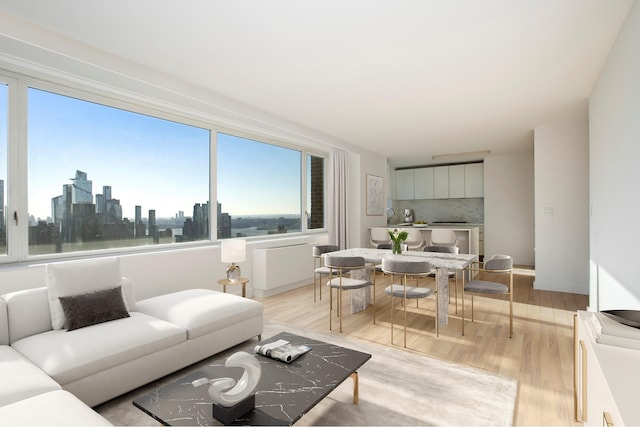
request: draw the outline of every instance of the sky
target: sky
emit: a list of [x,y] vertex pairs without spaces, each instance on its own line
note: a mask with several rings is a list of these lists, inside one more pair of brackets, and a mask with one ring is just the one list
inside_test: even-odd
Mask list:
[[[190,217],[195,203],[205,203],[209,198],[209,130],[181,124],[62,96],[30,88],[28,118],[28,158],[29,214],[43,219],[51,215],[51,199],[62,194],[63,184],[70,184],[77,170],[86,172],[93,185],[93,195],[102,193],[102,186],[112,186],[112,198],[120,200],[124,217],[133,218],[135,206],[140,204],[145,218],[149,209],[156,209],[156,218],[173,217],[180,210]],[[300,152],[218,133],[218,198],[224,211],[236,216],[247,215],[296,214],[300,212]]]

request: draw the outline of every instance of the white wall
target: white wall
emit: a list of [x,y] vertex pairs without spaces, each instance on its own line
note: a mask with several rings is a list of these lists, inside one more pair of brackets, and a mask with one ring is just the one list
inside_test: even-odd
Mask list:
[[[359,232],[357,238],[351,242],[351,247],[371,247],[370,240],[370,227],[387,226],[386,205],[386,199],[391,196],[389,192],[390,184],[390,178],[388,174],[387,158],[369,154],[364,154],[360,156],[361,168],[358,175],[359,183],[359,200]],[[366,175],[374,175],[383,178],[385,190],[384,201],[384,210],[382,215],[367,215],[366,208]]]
[[638,271],[638,261],[640,257],[640,229],[637,222],[640,217],[640,41],[640,4],[636,1],[630,11],[598,79],[589,101],[590,167],[590,200],[591,204],[590,245],[591,278],[590,283],[590,309],[596,310],[615,309],[640,309],[640,283]]
[[539,289],[584,294],[589,293],[589,231],[588,208],[589,204],[588,187],[588,129],[587,112],[585,107],[583,120],[543,125],[534,129],[535,189],[535,288]]
[[534,177],[533,152],[528,153],[505,155],[489,155],[484,160],[484,207],[485,211],[484,248],[485,257],[494,254],[507,254],[512,256],[515,264],[530,266],[534,265]]

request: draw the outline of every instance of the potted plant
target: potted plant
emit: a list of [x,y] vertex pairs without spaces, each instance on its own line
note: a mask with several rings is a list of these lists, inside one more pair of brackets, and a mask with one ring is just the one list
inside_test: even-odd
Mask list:
[[398,230],[400,229],[395,229],[392,231],[388,229],[388,233],[392,241],[392,254],[402,254],[402,246],[403,242],[408,238],[408,233],[404,229]]

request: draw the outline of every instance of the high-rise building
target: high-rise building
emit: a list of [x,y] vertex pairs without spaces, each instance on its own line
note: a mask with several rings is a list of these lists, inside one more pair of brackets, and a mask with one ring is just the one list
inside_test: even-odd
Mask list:
[[72,204],[93,204],[92,185],[92,181],[87,179],[87,173],[77,170],[75,178],[71,178],[73,188],[72,195]]
[[153,238],[153,241],[157,243],[158,237],[158,231],[156,223],[156,211],[152,209],[148,211],[148,217],[149,227],[148,225],[149,232],[149,236]]
[[103,193],[105,201],[105,202],[111,200],[112,198],[112,190],[111,186],[103,186]]
[[101,214],[105,212],[105,199],[104,194],[96,194],[95,199],[96,203],[96,212],[97,214]]

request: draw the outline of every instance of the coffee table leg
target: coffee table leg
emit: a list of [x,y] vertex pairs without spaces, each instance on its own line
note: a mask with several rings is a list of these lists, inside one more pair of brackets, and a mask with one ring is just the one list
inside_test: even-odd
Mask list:
[[351,376],[351,377],[353,381],[353,403],[358,405],[359,401],[359,387],[358,376],[358,372],[354,372]]

